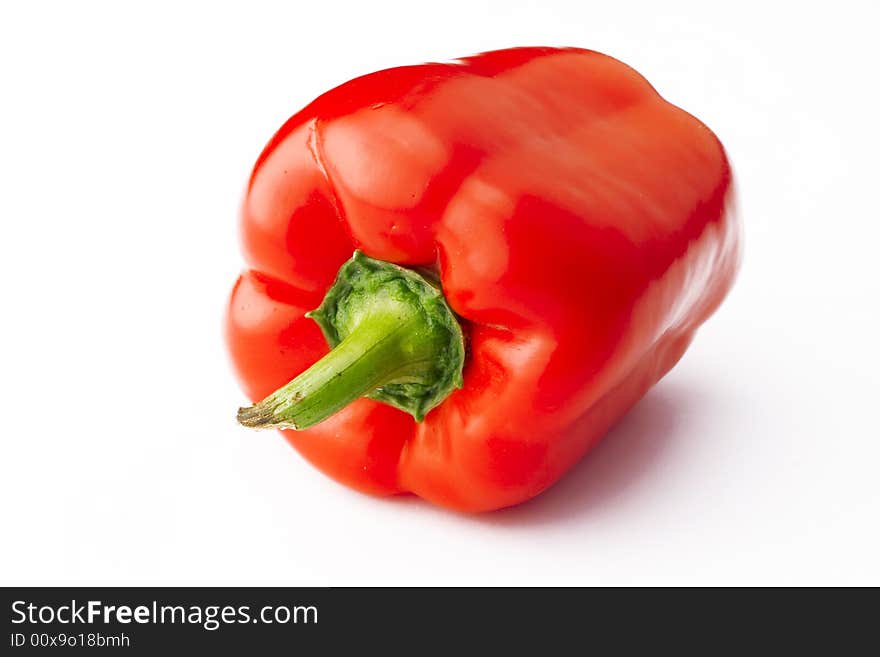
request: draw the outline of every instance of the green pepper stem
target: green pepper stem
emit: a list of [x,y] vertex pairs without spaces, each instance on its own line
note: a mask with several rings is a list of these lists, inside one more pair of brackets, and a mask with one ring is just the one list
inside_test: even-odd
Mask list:
[[332,348],[328,354],[288,383],[255,405],[238,410],[238,422],[251,428],[304,429],[323,421],[359,397],[368,396],[410,412],[418,422],[454,388],[461,385],[463,346],[461,331],[440,292],[415,272],[357,254],[340,271],[340,275],[321,307],[308,315],[320,323]]
[[304,429],[322,421],[356,399],[369,393],[387,383],[417,373],[425,358],[408,358],[402,354],[402,346],[412,332],[419,317],[413,315],[406,319],[390,314],[365,320],[355,330],[327,355],[297,377],[261,402],[253,406],[238,410],[238,420],[242,425],[254,428],[281,428]]

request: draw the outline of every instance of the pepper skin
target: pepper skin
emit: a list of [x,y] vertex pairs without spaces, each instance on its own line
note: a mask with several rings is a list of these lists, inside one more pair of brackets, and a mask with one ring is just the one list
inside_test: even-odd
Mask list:
[[733,282],[739,259],[739,228],[732,207],[732,174],[721,143],[705,125],[663,99],[636,71],[605,55],[581,49],[521,48],[486,53],[450,63],[394,68],[358,78],[327,92],[286,122],[256,162],[243,205],[243,245],[248,266],[231,293],[226,329],[234,366],[249,398],[260,400],[323,357],[329,349],[318,325],[303,314],[319,306],[342,264],[358,249],[372,258],[404,266],[437,266],[447,303],[458,316],[468,345],[462,384],[420,422],[395,407],[362,397],[310,429],[282,433],[305,458],[336,480],[367,493],[385,495],[412,492],[436,504],[463,511],[488,511],[529,500],[553,484],[682,357],[698,326],[717,308]]

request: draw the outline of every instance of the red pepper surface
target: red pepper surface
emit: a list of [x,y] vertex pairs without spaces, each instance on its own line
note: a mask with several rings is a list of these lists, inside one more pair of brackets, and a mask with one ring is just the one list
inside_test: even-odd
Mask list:
[[373,258],[405,266],[437,266],[447,302],[459,317],[467,345],[462,384],[419,423],[398,408],[362,397],[310,429],[282,433],[305,458],[336,480],[367,493],[387,495],[409,492],[456,510],[485,511],[517,504],[546,490],[577,462],[681,357],[699,325],[715,310],[732,284],[739,258],[739,229],[731,207],[733,177],[722,146],[706,125],[663,99],[635,70],[603,54],[579,49],[520,48],[487,53],[449,63],[394,68],[357,78],[323,95],[287,121],[258,158],[243,203],[243,245],[249,269],[237,280],[228,309],[227,336],[235,367],[248,397],[260,400],[324,357],[329,347],[317,323],[303,315],[319,305],[341,266],[357,248]]

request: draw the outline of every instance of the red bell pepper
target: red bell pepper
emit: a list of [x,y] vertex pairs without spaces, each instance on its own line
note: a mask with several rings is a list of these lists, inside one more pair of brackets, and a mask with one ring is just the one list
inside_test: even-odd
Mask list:
[[358,78],[326,93],[291,118],[270,141],[255,165],[243,206],[243,244],[248,267],[235,285],[228,310],[227,336],[234,363],[248,397],[261,402],[238,413],[245,426],[285,428],[284,435],[308,460],[335,479],[364,492],[383,495],[411,492],[440,505],[466,511],[492,510],[525,501],[552,485],[682,356],[699,325],[714,311],[731,286],[738,263],[739,227],[729,207],[733,177],[721,143],[704,124],[666,101],[636,71],[605,55],[580,49],[522,48],[487,53],[450,63],[394,68]]

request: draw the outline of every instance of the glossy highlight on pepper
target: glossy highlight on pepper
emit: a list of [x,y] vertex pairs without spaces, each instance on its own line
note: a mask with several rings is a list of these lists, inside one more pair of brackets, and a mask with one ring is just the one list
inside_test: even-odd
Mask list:
[[[697,329],[719,305],[732,284],[739,260],[739,227],[732,211],[732,173],[721,143],[704,124],[662,98],[636,71],[605,55],[581,49],[521,48],[486,53],[454,62],[394,68],[357,78],[323,95],[286,122],[257,159],[242,208],[243,247],[248,267],[233,289],[225,328],[233,362],[247,396],[257,403],[334,360],[341,371],[357,373],[329,350],[345,344],[307,314],[320,307],[354,253],[417,281],[423,272],[438,272],[437,296],[416,282],[415,287],[449,310],[467,346],[458,380],[419,412],[382,398],[382,386],[424,386],[405,390],[424,392],[443,371],[429,367],[454,342],[414,306],[394,307],[413,321],[408,331],[431,339],[411,341],[400,332],[396,344],[381,341],[390,359],[404,359],[406,367],[374,374],[366,365],[345,390],[327,388],[328,375],[308,390],[325,390],[327,404],[313,403],[309,428],[282,433],[305,458],[342,483],[375,495],[414,493],[436,504],[463,511],[488,511],[529,500],[557,481],[682,356]],[[348,346],[350,363],[360,363],[381,331],[394,332],[396,324],[376,310],[372,329],[364,323],[359,347]],[[343,316],[351,336],[372,310]],[[264,405],[252,420],[273,427],[275,408]]]

